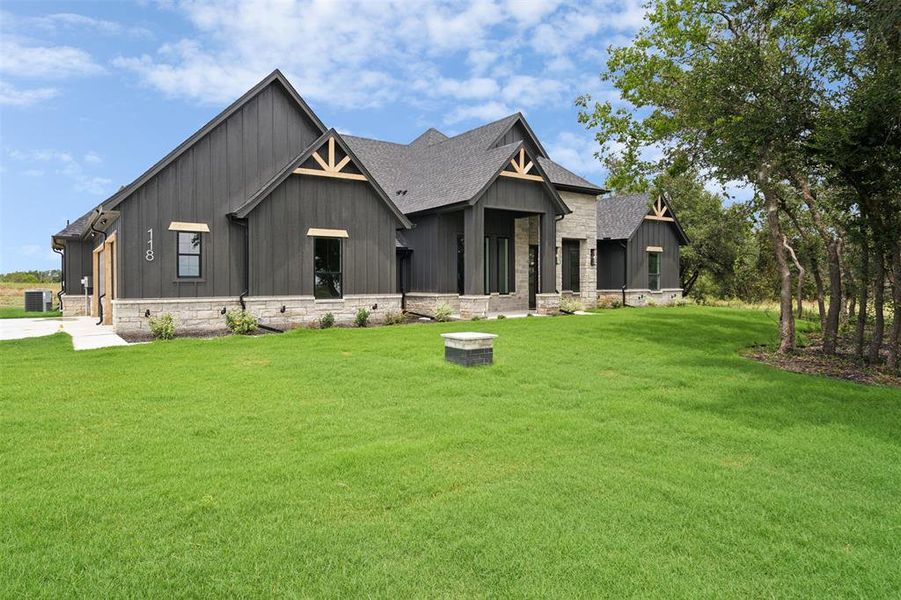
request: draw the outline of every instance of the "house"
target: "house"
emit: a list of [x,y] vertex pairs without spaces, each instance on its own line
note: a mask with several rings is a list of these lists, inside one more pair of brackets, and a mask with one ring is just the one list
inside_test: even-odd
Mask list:
[[520,309],[554,313],[563,294],[593,306],[598,294],[599,196],[604,190],[553,162],[521,113],[516,114],[451,137],[431,128],[406,145],[345,135],[326,127],[281,73],[276,70],[135,180],[52,237],[52,246],[63,255],[63,310],[66,315],[89,314],[125,333],[147,332],[148,317],[170,312],[183,332],[223,329],[225,311],[240,307],[253,313],[265,325],[280,329],[309,324],[330,311],[339,321],[350,321],[359,307],[372,310],[374,321],[401,309],[428,316],[445,303],[464,318]]
[[688,239],[664,196],[653,199],[648,194],[616,195],[600,200],[597,205],[597,293],[600,298],[621,299],[624,304],[635,306],[650,303],[667,304],[682,298],[680,283],[680,246],[688,243]]

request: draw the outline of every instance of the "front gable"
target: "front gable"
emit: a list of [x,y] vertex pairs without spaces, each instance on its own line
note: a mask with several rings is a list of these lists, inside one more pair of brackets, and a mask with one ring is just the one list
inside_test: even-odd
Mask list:
[[671,225],[680,244],[688,244],[688,239],[681,226],[676,219],[674,213],[667,202],[663,194],[660,194],[649,208],[648,212],[644,217],[645,222],[649,221],[666,223]]
[[531,156],[536,157],[541,156],[547,158],[547,154],[537,137],[527,123],[521,113],[500,135],[490,147],[495,148],[514,143],[522,142],[524,146]]

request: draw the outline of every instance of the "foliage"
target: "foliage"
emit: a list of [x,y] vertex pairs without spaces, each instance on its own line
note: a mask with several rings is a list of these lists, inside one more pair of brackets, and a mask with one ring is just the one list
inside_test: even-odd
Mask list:
[[574,298],[566,296],[568,297],[562,297],[560,301],[559,308],[560,312],[570,314],[583,310],[583,306],[582,303]]
[[603,296],[598,298],[596,307],[600,309],[606,309],[619,308],[623,305],[621,299],[608,296]]
[[507,318],[506,315],[502,314],[498,314],[497,317],[498,320],[502,320]]
[[61,278],[61,271],[57,269],[41,271],[37,270],[27,271],[18,271],[0,274],[0,282],[5,283],[58,283]]
[[[691,306],[671,311],[618,310],[586,318],[486,321],[479,328],[498,335],[494,368],[474,372],[445,365],[437,331],[465,331],[471,323],[369,330],[291,331],[279,336],[217,338],[74,352],[66,334],[0,343],[3,559],[0,568],[5,597],[84,597],[123,596],[264,596],[300,590],[307,596],[409,596],[412,589],[430,596],[593,596],[630,596],[801,597],[827,589],[829,597],[893,597],[901,587],[896,522],[901,466],[898,439],[901,411],[897,390],[785,372],[739,357],[740,348],[774,342],[771,313]],[[590,549],[616,555],[599,569]],[[687,516],[699,509],[716,521]],[[509,576],[528,564],[528,577]],[[75,386],[91,373],[90,387]]]
[[471,321],[479,321],[484,320],[484,317],[482,315],[476,314],[472,316]]
[[435,320],[439,322],[445,322],[449,320],[452,314],[452,308],[448,304],[444,303],[439,303],[436,307],[434,317]]
[[360,307],[356,312],[354,319],[355,326],[360,328],[367,327],[369,323],[370,316],[371,314],[369,310],[364,307]]
[[174,338],[175,334],[175,322],[173,316],[168,313],[149,318],[149,326],[151,334],[155,340],[170,340]]
[[226,317],[226,325],[232,333],[240,335],[246,335],[251,333],[257,329],[259,320],[250,313],[240,309],[235,309],[227,312]]
[[385,325],[395,325],[404,323],[404,317],[402,313],[398,311],[390,311],[385,313],[383,321]]
[[320,317],[319,322],[319,327],[322,329],[327,329],[333,327],[335,323],[335,317],[330,311]]

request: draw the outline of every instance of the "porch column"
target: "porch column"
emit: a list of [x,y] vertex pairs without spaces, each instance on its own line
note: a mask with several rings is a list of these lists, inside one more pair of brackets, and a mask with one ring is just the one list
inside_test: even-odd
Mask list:
[[464,209],[464,296],[484,295],[484,210],[480,202]]
[[554,293],[556,289],[556,222],[554,212],[540,214],[539,228],[540,232],[539,239],[540,248],[539,252],[540,260],[540,276],[539,293]]

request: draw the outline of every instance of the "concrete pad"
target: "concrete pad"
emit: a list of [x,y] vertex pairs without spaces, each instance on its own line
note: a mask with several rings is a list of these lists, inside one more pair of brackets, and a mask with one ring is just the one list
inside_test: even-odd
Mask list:
[[59,317],[53,318],[5,319],[0,320],[0,340],[7,340],[46,336],[62,331],[72,336],[73,347],[76,351],[116,346],[129,345],[126,341],[116,334],[111,326],[103,325],[96,325],[96,317]]

